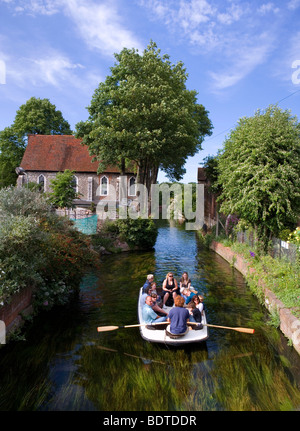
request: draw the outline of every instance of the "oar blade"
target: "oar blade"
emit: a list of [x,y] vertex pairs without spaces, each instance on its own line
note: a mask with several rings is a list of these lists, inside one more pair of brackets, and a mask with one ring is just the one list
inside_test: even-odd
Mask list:
[[113,331],[119,329],[119,326],[100,326],[102,327],[97,327],[97,331],[100,332],[104,332]]
[[244,333],[253,334],[254,334],[255,330],[251,328],[245,328],[238,327],[234,328],[231,329],[234,329],[236,331]]

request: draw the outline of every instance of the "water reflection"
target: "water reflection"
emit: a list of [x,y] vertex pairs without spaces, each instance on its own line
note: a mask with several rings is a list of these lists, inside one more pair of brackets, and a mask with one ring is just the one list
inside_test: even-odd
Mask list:
[[[161,226],[155,251],[105,256],[99,273],[88,273],[83,281],[80,298],[67,307],[59,308],[38,318],[29,332],[26,342],[17,342],[0,349],[0,410],[55,410],[152,411],[271,410],[295,410],[300,408],[300,358],[278,331],[266,324],[267,314],[248,290],[243,277],[215,253],[201,248],[194,233],[177,227]],[[256,328],[255,336],[227,330],[210,329],[210,336],[206,343],[177,349],[148,343],[141,339],[138,328],[122,329],[105,333],[97,333],[96,326],[132,324],[137,322],[137,297],[139,287],[144,283],[147,273],[154,273],[159,285],[168,271],[173,271],[178,280],[184,270],[188,271],[194,286],[203,294],[209,323],[227,326],[247,326]]]

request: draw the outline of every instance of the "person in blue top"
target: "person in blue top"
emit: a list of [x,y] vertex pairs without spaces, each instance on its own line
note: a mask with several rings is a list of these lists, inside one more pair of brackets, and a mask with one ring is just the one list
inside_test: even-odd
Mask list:
[[159,317],[152,308],[153,302],[153,300],[151,296],[147,296],[145,303],[142,310],[142,316],[143,320],[146,324],[150,324],[167,321],[166,320],[168,315],[162,316],[164,317]]
[[148,274],[147,277],[146,281],[143,286],[143,293],[147,292],[146,291],[146,288],[151,286],[151,282],[152,284],[154,281],[154,275],[152,274]]
[[190,315],[188,309],[183,307],[185,302],[183,297],[179,295],[175,297],[174,303],[175,307],[173,307],[170,311],[168,316],[168,320],[170,323],[170,332],[175,335],[179,334],[183,334],[188,330],[187,323],[189,320]]

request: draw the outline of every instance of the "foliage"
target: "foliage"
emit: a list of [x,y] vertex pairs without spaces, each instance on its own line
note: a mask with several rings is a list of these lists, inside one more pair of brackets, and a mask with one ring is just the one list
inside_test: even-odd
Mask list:
[[42,99],[31,97],[25,104],[21,105],[19,109],[16,113],[15,119],[13,123],[10,127],[6,127],[3,131],[0,131],[0,188],[16,184],[17,175],[15,171],[16,167],[20,166],[27,143],[26,135],[31,134],[72,134],[69,123],[63,118],[61,111],[57,110],[55,106],[47,99]]
[[100,161],[99,169],[103,170],[109,164],[118,165],[123,174],[126,160],[134,161],[137,165],[137,183],[144,183],[147,187],[156,182],[158,168],[162,169],[170,179],[179,180],[185,172],[184,165],[188,156],[194,156],[201,148],[201,144],[205,136],[211,133],[212,126],[207,112],[203,106],[197,103],[196,97],[197,93],[186,88],[187,74],[182,62],[172,65],[168,55],[161,56],[156,44],[152,40],[141,56],[136,49],[123,49],[120,53],[114,55],[117,61],[111,69],[111,74],[106,79],[95,91],[89,108],[89,119],[85,122],[78,123],[76,127],[78,137],[82,137],[84,144],[88,145],[90,153]]
[[289,234],[288,241],[291,243],[298,245],[300,248],[300,227],[297,227],[293,232]]
[[218,155],[220,155],[220,151],[219,151],[217,156],[210,156],[210,155],[205,158],[204,159],[203,168],[205,169],[205,173],[210,184],[209,187],[210,192],[216,194],[220,194],[222,189],[220,184],[218,180],[219,179],[218,162]]
[[50,181],[52,189],[52,192],[48,194],[49,201],[56,207],[63,208],[74,208],[73,200],[78,198],[79,196],[74,187],[74,172],[67,169],[63,172],[57,173],[56,178]]
[[26,188],[10,188],[0,190],[0,299],[2,304],[8,301],[13,294],[28,286],[35,287],[35,307],[43,306],[48,309],[55,304],[65,302],[69,295],[79,284],[82,276],[87,267],[97,265],[97,255],[90,248],[89,239],[73,228],[73,224],[66,219],[57,216],[51,212],[44,195],[31,191]]
[[284,303],[285,307],[290,308],[292,313],[293,313],[300,319],[300,265],[296,263],[292,263],[283,258],[282,259],[274,258],[269,255],[261,255],[259,250],[254,247],[250,248],[246,243],[231,242],[231,244],[226,244],[235,252],[243,256],[243,257],[250,265],[255,270],[248,273],[246,279],[251,289],[260,300],[264,303],[264,287],[269,289]]
[[60,134],[72,135],[72,131],[68,122],[63,117],[61,111],[57,110],[54,104],[50,103],[49,99],[43,99],[31,97],[25,104],[21,105],[16,114],[13,127],[20,137],[29,134],[55,135]]
[[116,223],[118,230],[118,232],[122,239],[128,243],[132,247],[136,246],[140,249],[150,249],[154,247],[157,238],[158,230],[153,220],[151,219],[144,219],[140,218],[134,219],[128,218],[126,219],[117,219]]
[[6,220],[4,219],[14,216],[24,216],[26,217],[31,216],[41,218],[39,217],[48,216],[50,212],[50,208],[48,203],[40,193],[34,193],[26,187],[19,188],[17,187],[8,187],[0,190],[0,220],[1,224]]
[[296,118],[291,116],[289,111],[283,111],[275,106],[269,106],[264,113],[259,111],[253,117],[241,119],[236,127],[225,141],[223,152],[218,158],[219,182],[222,189],[220,210],[226,214],[236,214],[245,220],[252,226],[257,228],[258,235],[263,241],[266,246],[271,235],[277,236],[283,228],[288,228],[294,225],[300,211],[300,149],[299,124]]
[[15,185],[17,177],[15,170],[16,167],[19,166],[23,156],[25,148],[25,144],[23,140],[15,133],[14,129],[10,127],[6,127],[3,131],[0,132],[0,188],[9,186],[10,185]]

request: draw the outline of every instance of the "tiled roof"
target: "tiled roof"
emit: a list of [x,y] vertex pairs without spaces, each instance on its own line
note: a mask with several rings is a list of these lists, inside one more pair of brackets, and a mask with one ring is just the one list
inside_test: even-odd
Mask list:
[[[87,172],[96,173],[99,162],[92,162],[93,157],[89,155],[87,146],[81,145],[81,139],[78,139],[71,135],[28,135],[28,143],[20,166],[26,171],[41,171],[62,172],[67,169],[77,172]],[[114,166],[107,168],[105,172],[109,172],[116,173],[120,172],[118,168]]]

